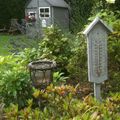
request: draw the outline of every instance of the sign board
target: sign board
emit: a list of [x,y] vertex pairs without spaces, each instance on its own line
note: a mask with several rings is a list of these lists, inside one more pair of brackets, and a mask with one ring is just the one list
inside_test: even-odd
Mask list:
[[102,23],[104,22],[98,18],[96,18],[88,27],[84,32],[85,36],[86,34],[87,40],[87,45],[88,61],[88,73],[89,81],[92,82],[96,83],[100,83],[106,80],[107,80],[108,75],[107,64],[107,45],[108,33],[113,31],[109,28],[109,27],[104,24],[106,23]]

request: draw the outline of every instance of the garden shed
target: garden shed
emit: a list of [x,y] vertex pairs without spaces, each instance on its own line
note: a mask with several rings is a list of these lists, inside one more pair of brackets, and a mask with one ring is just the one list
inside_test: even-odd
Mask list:
[[32,22],[37,23],[38,21],[41,25],[41,27],[47,27],[52,25],[56,25],[62,29],[67,29],[68,31],[69,27],[69,5],[63,0],[28,0],[28,1],[26,5],[25,12],[26,18],[28,22]]

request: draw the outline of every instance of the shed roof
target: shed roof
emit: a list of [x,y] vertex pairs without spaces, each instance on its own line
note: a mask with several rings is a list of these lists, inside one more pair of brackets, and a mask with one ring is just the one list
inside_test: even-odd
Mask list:
[[[57,7],[69,8],[69,5],[63,0],[44,0],[52,6]],[[26,4],[26,7],[31,1],[33,0],[28,0]]]
[[93,21],[87,28],[83,33],[83,34],[87,35],[93,28],[98,22],[102,24],[106,29],[108,32],[113,32],[113,30],[109,27],[98,17],[96,17]]
[[61,7],[68,8],[69,7],[67,3],[63,0],[45,0],[50,4],[52,5],[50,6]]

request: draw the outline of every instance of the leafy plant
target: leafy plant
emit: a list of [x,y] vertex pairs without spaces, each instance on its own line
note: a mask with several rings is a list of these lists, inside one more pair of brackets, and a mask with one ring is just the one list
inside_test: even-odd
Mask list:
[[55,85],[65,84],[67,79],[68,79],[68,77],[64,77],[64,73],[56,72],[54,72],[53,77],[53,82],[51,82]]
[[15,103],[19,104],[20,107],[23,107],[26,103],[26,98],[27,100],[30,96],[32,91],[31,81],[30,80],[28,71],[26,70],[26,66],[23,65],[23,61],[20,60],[22,59],[18,56],[14,55],[10,55],[5,57],[0,57],[0,92],[1,96],[3,99],[6,105],[9,105],[11,103]]
[[66,67],[68,63],[69,58],[71,55],[71,50],[69,44],[69,38],[64,35],[61,30],[55,27],[50,27],[46,29],[45,32],[45,36],[41,42],[39,44],[38,54],[38,58],[41,59],[45,58],[53,60],[57,62],[57,67],[61,69],[60,70],[63,72],[66,72],[66,70],[67,72]]
[[17,120],[19,115],[18,112],[18,105],[12,104],[9,105],[11,106],[7,108],[3,111],[6,113],[4,117],[7,119],[11,118],[10,119],[10,120],[14,119]]
[[120,11],[116,11],[118,10],[114,11],[107,9],[103,9],[101,10],[96,14],[92,16],[88,19],[91,23],[92,19],[93,21],[95,17],[99,17],[110,26],[113,27],[114,30],[114,24],[117,24],[119,20],[120,16]]
[[69,58],[69,63],[67,67],[68,71],[69,71],[70,75],[69,75],[72,80],[71,82],[74,84],[78,84],[78,82],[85,82],[87,79],[87,42],[81,34],[82,33],[78,33],[74,39],[75,39],[73,43],[71,45],[72,50],[70,51],[72,51],[72,55],[70,59]]
[[120,26],[120,19],[118,23],[118,20],[116,25],[116,22],[113,27],[114,27],[115,30],[114,31],[112,34],[110,34],[108,41],[108,63],[109,67],[108,65],[109,75],[109,79],[106,84],[108,84],[106,85],[110,87],[106,87],[110,90],[116,92],[120,91],[120,83],[119,85],[120,81],[120,71],[119,73],[120,69],[120,31],[118,26]]
[[[70,86],[65,86],[57,87],[49,86],[45,92],[41,91],[37,90],[34,92],[38,92],[39,91],[39,96],[36,97],[39,98],[43,98],[48,101],[47,105],[46,103],[43,109],[34,108],[34,109],[32,108],[33,102],[32,100],[28,100],[28,106],[23,109],[19,110],[18,109],[18,105],[11,105],[7,108],[4,109],[4,115],[11,120],[14,119],[24,119],[33,120],[31,119],[40,120],[46,120],[50,119],[57,120],[63,119],[61,120],[74,120],[72,119],[79,120],[108,120],[112,119],[115,120],[119,120],[120,118],[119,113],[120,115],[120,104],[118,104],[120,100],[120,93],[114,94],[113,94],[103,102],[101,103],[98,102],[90,96],[87,96],[82,100],[75,98],[73,94],[70,94],[72,90],[72,93],[75,93],[74,88]],[[61,90],[64,91],[68,92],[69,90],[69,94],[62,94],[61,96]]]

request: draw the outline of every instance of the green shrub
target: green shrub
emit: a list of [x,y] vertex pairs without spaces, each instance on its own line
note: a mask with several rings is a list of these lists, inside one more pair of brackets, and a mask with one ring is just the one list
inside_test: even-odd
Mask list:
[[57,62],[57,67],[61,69],[61,71],[66,71],[66,67],[68,63],[69,58],[71,54],[71,48],[70,50],[69,40],[70,42],[69,38],[64,35],[61,30],[55,27],[50,27],[45,30],[45,35],[43,39],[39,44],[38,57],[39,59],[43,59],[45,58],[49,59],[54,60]]
[[70,78],[74,81],[70,81],[74,84],[77,84],[79,82],[85,82],[87,79],[87,42],[83,36],[79,33],[74,39],[74,42],[70,45],[72,45],[71,49],[72,47],[72,54],[70,60],[69,58],[69,63],[67,67],[68,70],[70,74]]
[[57,28],[52,27],[45,29],[45,35],[43,39],[39,44],[39,47],[38,54],[37,58],[41,59],[45,58],[49,59],[54,60],[57,62],[57,67],[59,68],[58,70],[65,73],[65,75],[69,75],[70,79],[74,80],[75,81],[70,81],[68,80],[66,81],[71,82],[75,84],[79,82],[82,82],[87,80],[87,52],[86,45],[87,45],[86,41],[81,34],[73,35],[67,35],[63,34],[61,30]]
[[31,82],[29,76],[29,74],[26,68],[27,67],[23,65],[23,61],[20,60],[22,59],[18,56],[14,55],[9,55],[11,56],[1,57],[0,58],[0,94],[4,101],[6,105],[9,105],[11,103],[15,103],[19,104],[20,107],[23,107],[26,103],[26,99],[30,98],[31,94],[32,86],[31,87]]
[[20,52],[16,55],[19,59],[19,61],[20,61],[22,66],[26,67],[30,62],[36,60],[37,59],[37,55],[38,53],[36,48],[31,48],[33,49],[29,48],[25,48],[24,50]]
[[[109,37],[108,44],[108,66],[109,64],[108,68],[109,72],[109,76],[108,83],[111,91],[115,91],[116,92],[120,91],[120,31],[115,31],[117,32],[113,32]],[[120,24],[117,25],[120,26]]]

